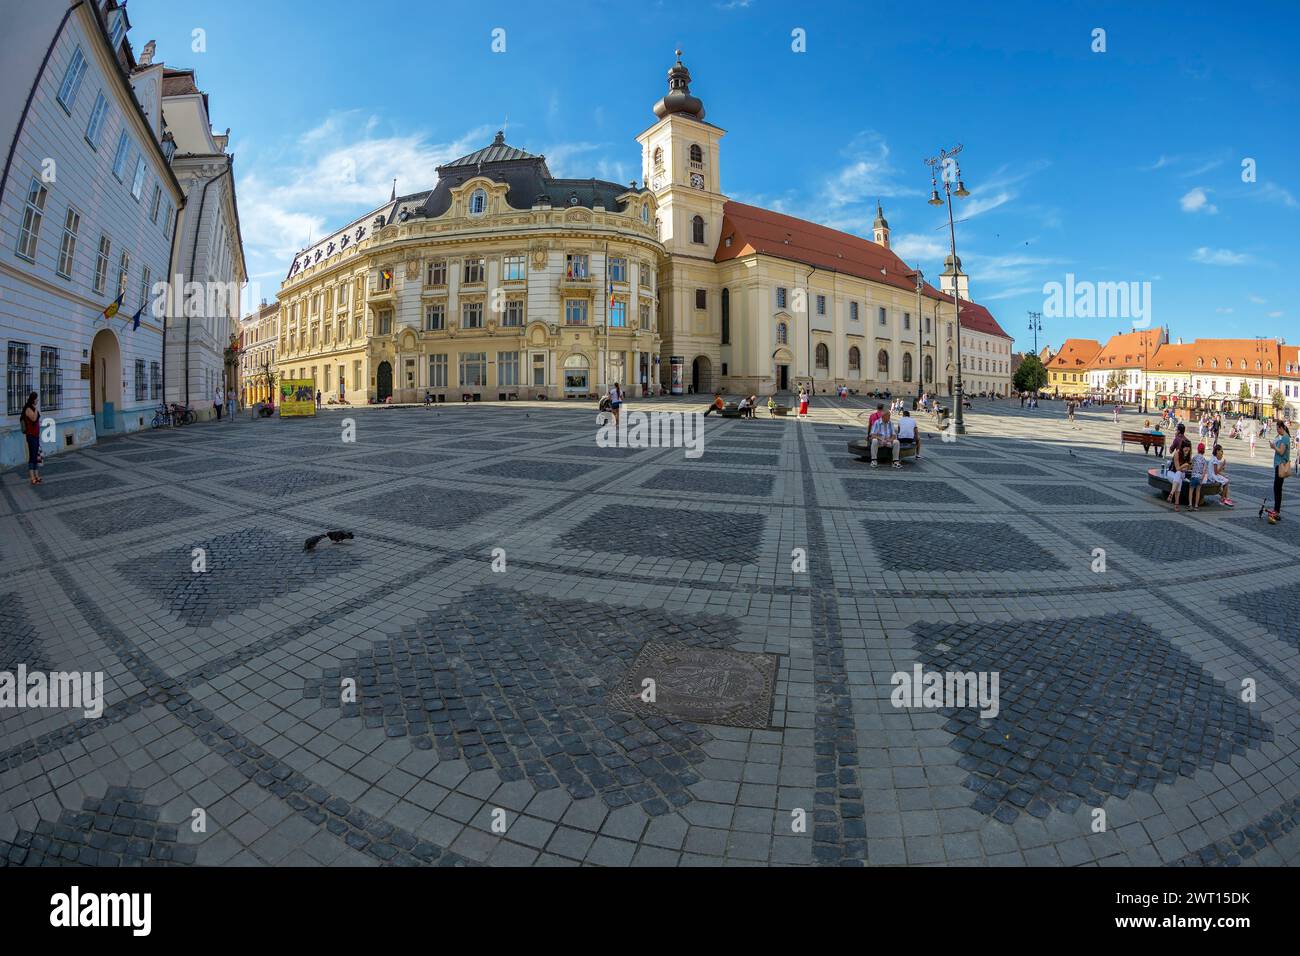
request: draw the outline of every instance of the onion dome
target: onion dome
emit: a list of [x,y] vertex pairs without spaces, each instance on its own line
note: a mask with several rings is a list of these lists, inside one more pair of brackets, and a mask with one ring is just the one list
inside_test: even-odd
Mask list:
[[682,114],[698,120],[703,120],[705,113],[702,102],[698,97],[691,95],[689,89],[690,73],[681,60],[681,50],[676,50],[677,60],[668,73],[669,91],[653,108],[657,117],[662,118],[670,114]]

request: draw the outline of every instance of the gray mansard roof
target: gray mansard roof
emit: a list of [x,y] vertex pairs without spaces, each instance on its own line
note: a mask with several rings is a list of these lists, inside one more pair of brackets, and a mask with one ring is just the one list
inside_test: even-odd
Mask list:
[[511,208],[525,210],[545,201],[555,208],[601,206],[612,211],[623,211],[626,204],[618,201],[617,197],[631,191],[644,191],[633,184],[624,185],[596,179],[562,179],[552,177],[543,156],[531,154],[505,143],[503,134],[499,132],[492,144],[437,168],[439,179],[434,189],[408,195],[387,202],[304,250],[295,257],[288,274],[290,278],[306,266],[319,263],[345,250],[350,243],[362,241],[378,216],[383,216],[385,223],[423,218],[435,218],[445,214],[451,205],[451,190],[478,175],[509,186],[505,199]]

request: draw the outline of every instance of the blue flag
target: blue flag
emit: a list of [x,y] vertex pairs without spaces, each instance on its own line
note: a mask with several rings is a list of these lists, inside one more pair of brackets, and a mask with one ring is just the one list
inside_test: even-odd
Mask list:
[[132,331],[138,330],[141,320],[141,316],[144,308],[143,304],[137,311],[133,317],[132,322]]

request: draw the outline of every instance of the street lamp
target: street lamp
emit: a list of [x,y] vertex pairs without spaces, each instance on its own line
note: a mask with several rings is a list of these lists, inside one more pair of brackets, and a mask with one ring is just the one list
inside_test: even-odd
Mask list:
[[1034,335],[1034,354],[1038,355],[1037,337],[1037,333],[1042,330],[1042,326],[1041,321],[1042,313],[1030,311],[1028,313],[1030,320],[1029,325],[1029,329]]
[[917,299],[916,312],[918,343],[917,392],[913,407],[914,412],[919,408],[921,396],[923,391],[924,373],[924,335],[923,331],[924,323],[922,314],[922,293],[924,286],[924,278],[922,270],[918,266],[914,274]]
[[[933,206],[945,205],[946,200],[950,238],[950,251],[953,262],[953,281],[952,286],[957,344],[956,380],[955,393],[956,416],[954,429],[957,434],[964,434],[962,367],[961,356],[960,293],[955,245],[955,231],[952,199],[953,195],[964,198],[970,195],[964,184],[956,157],[962,151],[963,145],[959,144],[951,150],[941,150],[938,155],[924,160],[932,172],[932,190],[928,203]],[[935,170],[941,166],[944,186],[944,197],[939,196]],[[956,189],[951,185],[956,180]]]

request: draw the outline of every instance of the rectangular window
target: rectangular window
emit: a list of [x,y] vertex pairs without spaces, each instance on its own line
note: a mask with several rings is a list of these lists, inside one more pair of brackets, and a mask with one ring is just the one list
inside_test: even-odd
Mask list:
[[55,410],[60,407],[62,388],[59,360],[59,349],[43,345],[41,349],[39,386],[40,394],[40,402],[42,410]]
[[100,137],[107,113],[107,100],[101,90],[97,96],[96,103],[92,109],[85,133],[85,139],[96,152],[99,146]]
[[462,281],[466,284],[482,283],[484,280],[484,260],[481,258],[468,258],[464,261],[463,268],[463,277]]
[[151,284],[151,271],[148,266],[144,266],[142,270],[140,289],[140,305],[144,306],[148,304]]
[[826,297],[823,295],[816,295],[816,310],[818,315],[826,315]]
[[156,224],[161,202],[161,184],[155,183],[150,206],[150,221]]
[[611,305],[609,322],[610,326],[616,328],[624,328],[627,324],[627,303],[621,300],[617,300]]
[[644,288],[649,288],[651,284],[651,271],[648,263],[643,260],[639,264],[639,285]]
[[337,288],[336,303],[336,307],[337,311],[345,311],[347,307],[349,294],[349,288],[347,284],[343,283]]
[[80,222],[80,217],[76,210],[70,207],[66,214],[59,255],[57,271],[59,275],[71,279]]
[[424,327],[426,331],[440,331],[445,329],[445,307],[442,305],[426,305],[424,312]]
[[138,157],[131,192],[133,198],[139,202],[142,198],[146,174],[146,166],[143,156]]
[[703,310],[707,308],[707,293],[705,289],[695,289],[695,308],[698,310]]
[[486,353],[481,352],[461,353],[459,357],[459,384],[465,387],[486,385]]
[[616,257],[612,257],[609,261],[609,276],[611,281],[616,282],[627,282],[628,272],[628,262],[626,258]]
[[29,185],[16,253],[23,258],[34,262],[48,193],[44,185],[34,176]]
[[462,304],[462,327],[465,329],[481,329],[483,326],[483,304],[478,302],[472,302]]
[[431,354],[428,359],[429,375],[429,388],[446,388],[448,384],[448,356],[444,354]]
[[881,327],[887,325],[887,311],[885,307],[879,307],[878,312],[878,323]]
[[362,364],[361,360],[354,360],[353,365],[354,390],[359,390],[363,388],[362,379]]
[[111,246],[111,241],[105,236],[101,235],[97,251],[94,279],[94,291],[101,294],[104,290],[110,260]]
[[381,336],[391,335],[392,329],[392,311],[385,309],[379,311],[377,318],[377,334]]
[[544,353],[535,353],[532,358],[533,374],[533,385],[536,387],[542,387],[546,385],[546,357]]
[[512,352],[499,352],[497,357],[498,375],[498,386],[519,386],[519,351]]
[[30,392],[31,371],[29,361],[29,344],[24,342],[9,341],[7,353],[7,415],[19,415]]
[[136,401],[144,401],[147,396],[146,364],[144,359],[137,359],[134,363],[134,388]]
[[[376,289],[381,292],[391,290],[393,275],[392,270],[388,268],[381,268],[378,273]],[[311,304],[311,308],[314,314],[316,307],[315,299]]]
[[523,300],[517,299],[507,300],[505,306],[505,310],[502,323],[504,327],[521,327],[524,323],[524,314],[525,304]]
[[584,254],[566,254],[566,278],[573,280],[581,280],[589,277],[589,257]]
[[849,315],[851,321],[859,321],[859,311],[858,304],[855,300],[854,302],[850,302]]
[[162,380],[160,363],[155,361],[150,363],[150,398],[156,400],[161,398]]
[[87,68],[86,60],[79,45],[74,50],[72,59],[64,75],[57,97],[58,102],[66,111],[70,113],[79,92],[80,86]]
[[776,305],[778,309],[785,309],[787,306],[787,289],[784,287],[776,287]]
[[525,257],[522,255],[513,255],[504,257],[503,262],[503,281],[515,281],[524,280],[526,276],[525,271]]
[[910,313],[905,312],[903,318],[903,326],[904,330],[910,330]]
[[119,181],[123,181],[127,166],[130,144],[127,132],[124,128],[120,132],[112,168],[113,174]]
[[125,250],[120,253],[116,295],[123,295],[127,288],[130,264],[130,254]]
[[587,325],[588,303],[586,299],[568,299],[565,303],[565,319],[566,325]]
[[447,264],[445,259],[437,259],[429,262],[426,271],[426,284],[432,286],[445,286],[447,283]]
[[163,224],[164,236],[170,240],[174,224],[174,208],[170,200],[166,204],[163,216]]
[[639,322],[641,330],[650,330],[651,324],[651,310],[649,304],[643,304],[639,306]]
[[110,42],[114,55],[118,54],[118,47],[121,41],[124,36],[126,27],[124,10],[119,11],[111,29]]

